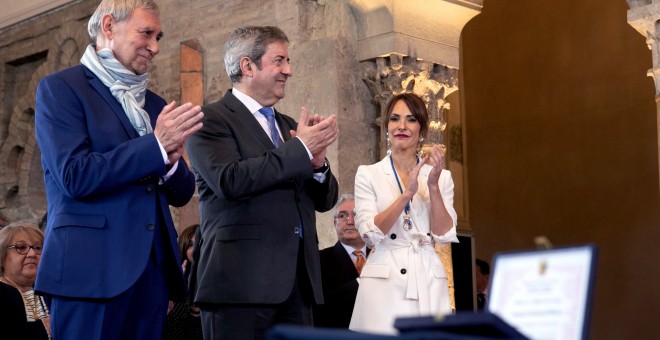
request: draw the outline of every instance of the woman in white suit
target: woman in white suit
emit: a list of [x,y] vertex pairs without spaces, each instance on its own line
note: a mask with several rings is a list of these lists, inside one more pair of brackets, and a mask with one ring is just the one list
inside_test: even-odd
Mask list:
[[370,333],[397,334],[393,325],[395,318],[427,315],[451,312],[446,272],[434,248],[435,243],[459,242],[456,236],[457,215],[453,207],[453,182],[450,172],[444,169],[445,157],[444,146],[436,145],[429,154],[419,158],[418,151],[428,128],[428,115],[426,106],[421,98],[411,93],[403,93],[393,97],[387,105],[387,134],[388,156],[379,162],[371,165],[359,167],[355,179],[355,198],[356,226],[369,247],[373,248],[361,273],[360,284],[350,326],[351,330]]

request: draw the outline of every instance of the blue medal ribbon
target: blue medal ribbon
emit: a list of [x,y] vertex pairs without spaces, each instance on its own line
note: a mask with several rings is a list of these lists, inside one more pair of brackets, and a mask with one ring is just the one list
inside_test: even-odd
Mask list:
[[[412,201],[412,197],[409,203],[408,201],[404,209],[405,214],[404,217],[404,229],[407,231],[411,229],[412,225],[412,223],[410,215],[410,202],[413,202]],[[392,157],[391,155],[389,156],[391,165],[393,171],[401,194],[403,194],[403,190],[396,170],[394,166]],[[419,164],[419,157],[417,157],[417,164]]]

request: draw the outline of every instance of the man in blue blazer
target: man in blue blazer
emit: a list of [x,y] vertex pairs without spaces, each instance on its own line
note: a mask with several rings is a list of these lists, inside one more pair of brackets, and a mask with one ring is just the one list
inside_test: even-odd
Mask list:
[[311,303],[322,303],[318,241],[316,229],[315,211],[325,212],[331,209],[337,199],[337,183],[325,158],[326,148],[336,139],[338,131],[334,114],[326,118],[317,115],[309,116],[304,108],[299,123],[272,108],[283,97],[286,81],[292,74],[288,51],[288,38],[279,28],[270,26],[262,27],[249,26],[235,29],[225,46],[225,66],[234,86],[220,101],[204,106],[205,117],[204,128],[191,137],[187,145],[188,153],[197,178],[199,193],[202,238],[198,253],[195,298],[201,309],[202,325],[205,339],[262,339],[270,327],[278,323],[311,325]]
[[168,206],[184,206],[195,192],[194,177],[181,157],[185,140],[201,128],[202,110],[189,103],[177,107],[175,102],[168,104],[160,97],[146,89],[148,65],[159,51],[158,40],[162,37],[156,4],[150,0],[103,0],[90,19],[88,29],[94,43],[89,45],[78,65],[43,78],[38,85],[35,120],[37,141],[41,151],[48,205],[48,219],[45,243],[34,289],[51,297],[51,326],[53,339],[159,339],[169,300],[182,296],[185,288],[178,257],[175,230]]

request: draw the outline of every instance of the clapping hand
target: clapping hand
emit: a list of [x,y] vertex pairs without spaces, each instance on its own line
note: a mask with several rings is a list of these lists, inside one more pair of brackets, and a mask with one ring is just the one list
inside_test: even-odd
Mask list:
[[193,134],[204,126],[201,121],[204,115],[201,111],[200,106],[195,106],[191,103],[187,103],[177,107],[175,100],[164,107],[157,119],[154,134],[167,153],[170,164],[176,163],[183,153],[183,146],[186,140]]
[[310,115],[305,107],[302,107],[297,129],[289,131],[293,137],[298,137],[305,144],[312,154],[313,158],[311,162],[313,167],[317,168],[322,166],[325,160],[326,151],[328,146],[336,140],[338,136],[338,129],[335,114],[325,118],[319,114]]
[[434,146],[425,158],[428,159],[427,163],[433,167],[429,174],[428,181],[428,185],[438,184],[439,178],[440,175],[445,166],[446,148],[444,145],[440,144]]
[[406,194],[412,199],[418,190],[418,176],[421,169],[424,164],[426,164],[428,157],[423,157],[417,165],[413,169],[410,173],[408,178],[408,182],[406,186]]

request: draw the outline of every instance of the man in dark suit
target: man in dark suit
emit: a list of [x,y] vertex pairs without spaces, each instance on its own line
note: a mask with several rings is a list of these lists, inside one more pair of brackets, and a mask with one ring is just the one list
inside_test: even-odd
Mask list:
[[194,300],[201,308],[204,337],[210,339],[251,339],[264,337],[269,328],[278,323],[311,325],[311,303],[322,303],[318,240],[316,230],[315,211],[324,212],[330,210],[337,200],[337,183],[325,158],[326,149],[336,138],[338,133],[335,116],[324,118],[318,115],[310,116],[303,107],[299,123],[272,108],[284,95],[286,81],[292,74],[288,51],[288,38],[279,28],[270,26],[262,27],[249,26],[236,29],[225,44],[225,67],[234,86],[221,100],[203,107],[206,116],[203,129],[190,138],[187,148],[198,183],[202,235],[195,262],[197,267],[195,295]]
[[333,246],[320,251],[322,281],[324,300],[324,304],[314,306],[314,324],[318,327],[348,328],[351,318],[359,284],[359,272],[364,264],[369,251],[354,224],[355,209],[354,197],[350,194],[342,194],[333,210],[334,222],[338,238],[338,242]]
[[50,307],[52,335],[56,339],[158,339],[161,335],[169,298],[184,296],[185,287],[179,263],[175,230],[168,206],[184,206],[195,192],[194,177],[181,157],[185,140],[200,128],[203,115],[199,106],[170,104],[146,88],[150,61],[159,52],[158,41],[162,35],[156,4],[149,0],[103,0],[90,19],[88,29],[94,43],[88,46],[79,65],[43,78],[38,85],[35,119],[36,135],[41,152],[48,206],[46,236],[34,290],[47,294],[53,300]]
[[478,258],[475,261],[476,267],[475,271],[475,275],[477,298],[477,310],[483,310],[486,305],[488,297],[488,284],[489,280],[490,268],[489,263],[485,261]]

